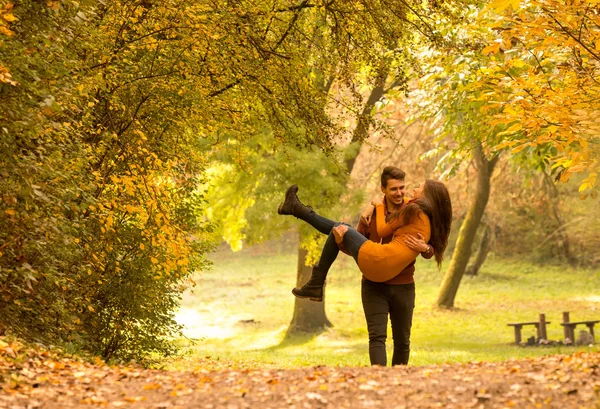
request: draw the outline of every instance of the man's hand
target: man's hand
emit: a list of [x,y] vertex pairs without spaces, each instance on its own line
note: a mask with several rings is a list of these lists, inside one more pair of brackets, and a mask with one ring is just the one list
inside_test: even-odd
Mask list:
[[343,225],[338,225],[333,228],[333,232],[336,243],[339,244],[343,243],[343,238],[345,234],[348,230],[348,226],[341,224]]
[[419,253],[423,253],[427,251],[428,251],[429,247],[427,243],[424,241],[424,237],[421,233],[417,233],[418,238],[413,237],[415,236],[409,235],[405,238],[404,242],[410,249]]
[[360,223],[365,224],[363,225],[369,226],[373,213],[375,209],[373,205],[368,205],[366,209],[361,213],[360,218]]

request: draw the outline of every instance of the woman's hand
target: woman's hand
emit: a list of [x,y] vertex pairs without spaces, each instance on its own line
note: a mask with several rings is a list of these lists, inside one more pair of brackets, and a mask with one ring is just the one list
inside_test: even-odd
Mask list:
[[374,197],[372,201],[371,202],[372,205],[375,206],[382,204],[383,204],[383,199],[381,195],[377,195],[379,196]]
[[343,238],[345,234],[348,230],[348,226],[342,224],[334,227],[333,230],[334,237],[337,244],[341,244],[343,242]]
[[365,224],[363,225],[369,226],[375,208],[373,205],[369,204],[361,214],[360,217],[360,223]]
[[417,233],[418,237],[417,239],[412,235],[408,235],[404,240],[404,242],[410,249],[419,253],[423,253],[429,250],[428,244],[424,241],[424,237],[421,233]]

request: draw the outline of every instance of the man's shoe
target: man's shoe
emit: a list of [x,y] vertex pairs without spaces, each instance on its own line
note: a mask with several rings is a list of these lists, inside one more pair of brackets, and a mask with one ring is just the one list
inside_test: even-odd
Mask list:
[[292,215],[298,218],[303,219],[307,217],[312,211],[311,207],[303,205],[298,198],[296,194],[298,190],[298,186],[294,184],[289,187],[286,192],[284,202],[279,205],[278,210],[278,214],[283,215]]

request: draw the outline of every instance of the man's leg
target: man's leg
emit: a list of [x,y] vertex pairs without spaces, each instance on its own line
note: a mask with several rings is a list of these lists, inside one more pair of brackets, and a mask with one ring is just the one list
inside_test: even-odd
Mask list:
[[367,324],[369,337],[369,354],[371,365],[377,365],[386,366],[387,362],[386,345],[388,316],[389,310],[389,302],[386,293],[386,284],[372,282],[367,280],[363,279],[361,292],[363,307]]
[[410,339],[413,313],[415,302],[415,283],[409,284],[389,285],[390,291],[390,300],[391,304],[390,311],[390,316],[392,328],[392,334],[394,346],[394,351],[392,361],[392,365],[407,365],[409,360],[410,350]]

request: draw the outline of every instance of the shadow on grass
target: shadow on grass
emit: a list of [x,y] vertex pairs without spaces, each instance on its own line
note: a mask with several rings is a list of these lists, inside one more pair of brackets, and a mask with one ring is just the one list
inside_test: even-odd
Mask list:
[[286,332],[284,337],[279,344],[260,350],[265,351],[275,351],[286,348],[299,346],[307,343],[311,341],[319,335],[326,331],[328,327],[324,326],[324,327],[316,329],[312,331],[296,331],[290,332],[289,330]]
[[485,281],[502,282],[513,281],[514,277],[505,274],[489,272],[485,271],[473,276],[467,275],[464,276],[465,279],[474,281],[478,281],[487,282]]

